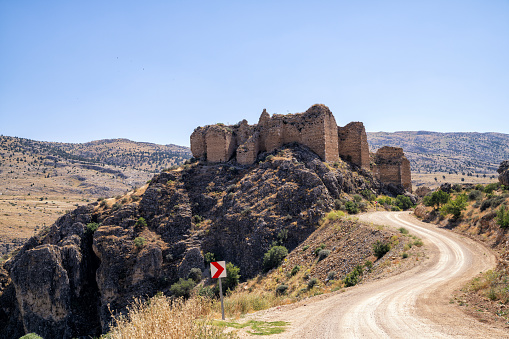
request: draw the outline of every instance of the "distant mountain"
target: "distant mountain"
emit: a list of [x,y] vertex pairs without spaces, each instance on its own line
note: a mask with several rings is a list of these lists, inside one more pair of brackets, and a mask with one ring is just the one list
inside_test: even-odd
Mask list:
[[509,159],[509,134],[495,133],[458,132],[454,133],[445,133],[422,131],[399,131],[394,133],[382,132],[368,132],[367,136],[371,152],[385,145],[398,147],[402,147],[411,164],[411,172],[426,173],[446,172],[462,174],[494,174],[502,161]]

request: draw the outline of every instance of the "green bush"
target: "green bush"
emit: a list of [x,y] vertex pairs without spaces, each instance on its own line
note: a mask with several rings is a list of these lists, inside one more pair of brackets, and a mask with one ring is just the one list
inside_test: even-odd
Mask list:
[[366,200],[371,201],[375,200],[376,196],[369,190],[367,189],[365,189],[361,191],[361,194]]
[[462,211],[465,210],[468,204],[467,202],[467,198],[466,194],[460,194],[462,195],[458,195],[455,199],[451,200],[442,207],[441,210],[442,211],[448,214],[452,214],[454,219],[456,219],[460,218]]
[[404,259],[408,258],[408,253],[404,252],[402,255],[403,260]]
[[20,339],[44,339],[35,333],[30,333],[28,334],[27,334],[19,338]]
[[352,272],[351,272],[345,277],[344,281],[343,281],[346,287],[348,287],[355,286],[360,280],[363,274],[363,268],[361,265],[357,265]]
[[405,234],[409,234],[409,232],[406,228],[402,227],[401,226],[398,230],[401,232],[399,233]]
[[391,248],[390,244],[386,243],[383,243],[379,240],[377,240],[375,244],[373,246],[373,251],[375,256],[379,259],[384,256],[387,252],[389,252]]
[[496,190],[500,187],[500,183],[498,182],[496,183],[492,183],[485,186],[484,191],[486,194],[490,194],[491,193],[495,190]]
[[194,223],[197,224],[201,223],[203,221],[203,217],[199,215],[194,215],[193,218],[192,217]]
[[288,255],[288,250],[283,246],[273,246],[264,254],[263,263],[263,268],[266,272],[274,268],[279,266],[282,262],[284,258]]
[[364,265],[368,270],[369,271],[371,271],[373,266],[373,263],[369,260],[367,260]]
[[482,192],[478,190],[473,190],[469,192],[468,199],[472,201],[474,200],[478,200],[482,198]]
[[86,232],[89,233],[93,233],[98,229],[100,225],[99,223],[91,222],[86,225]]
[[178,297],[182,297],[186,299],[188,299],[191,295],[192,290],[195,286],[196,284],[192,279],[188,279],[186,280],[182,278],[180,278],[178,282],[170,286],[170,291],[174,296]]
[[295,265],[292,269],[291,272],[291,276],[292,276],[296,275],[299,271],[300,270],[300,266],[299,265]]
[[192,268],[189,273],[188,276],[188,278],[193,280],[195,283],[199,283],[200,282],[202,278],[202,274],[201,269],[197,268]]
[[357,194],[353,195],[353,197],[354,201],[358,203],[359,202],[362,200],[362,196],[358,194]]
[[391,211],[401,211],[401,208],[397,206],[392,206],[391,209]]
[[204,260],[206,265],[208,265],[212,262],[214,262],[216,261],[214,253],[208,252],[204,255]]
[[314,287],[314,286],[318,284],[318,282],[317,278],[313,278],[309,280],[307,285],[308,289],[310,289]]
[[345,202],[345,207],[346,211],[350,214],[357,214],[359,212],[358,207],[356,203],[352,201],[349,201]]
[[328,271],[327,280],[331,281],[329,280],[335,280],[336,272],[334,271],[330,271],[329,273]]
[[146,244],[146,239],[142,237],[138,237],[134,239],[134,245],[138,248],[143,248]]
[[434,207],[435,210],[439,209],[441,205],[445,204],[449,201],[450,197],[451,196],[447,193],[441,190],[438,190],[429,195],[426,195],[423,199],[423,204],[426,206]]
[[239,283],[240,275],[239,273],[241,269],[230,262],[229,261],[226,265],[227,277],[223,279],[224,284],[223,282],[224,291],[228,291],[229,290],[233,291],[238,284]]
[[318,261],[320,261],[324,259],[330,255],[330,250],[323,249],[319,251],[318,256]]
[[409,209],[409,208],[413,207],[413,204],[410,198],[406,196],[402,195],[398,195],[396,198],[396,204],[400,209],[405,210]]
[[315,249],[314,254],[316,256],[318,256],[319,252],[325,248],[326,246],[326,245],[322,243],[320,246]]
[[502,228],[508,228],[509,226],[509,211],[507,211],[507,209],[505,205],[504,205],[502,206],[501,206],[497,213],[497,224]]
[[147,223],[145,219],[142,217],[140,217],[136,222],[134,226],[139,230],[140,230],[147,227]]
[[278,286],[277,285],[276,291],[276,295],[282,295],[286,294],[287,288],[288,290],[288,285],[283,284]]

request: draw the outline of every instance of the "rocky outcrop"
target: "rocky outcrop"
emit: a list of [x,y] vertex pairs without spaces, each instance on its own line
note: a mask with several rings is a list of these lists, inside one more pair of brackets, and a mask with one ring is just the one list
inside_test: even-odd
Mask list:
[[496,171],[499,173],[499,177],[498,178],[500,183],[505,186],[509,186],[509,160],[508,160],[501,162],[499,169]]
[[[225,260],[239,266],[242,278],[252,277],[260,272],[264,254],[275,240],[282,241],[289,250],[295,248],[315,230],[318,223],[335,204],[337,199],[350,199],[347,195],[367,190],[379,193],[383,187],[369,172],[339,159],[335,165],[325,164],[317,154],[301,144],[294,143],[270,153],[260,154],[260,163],[247,167],[230,164],[195,163],[182,169],[162,173],[154,177],[146,189],[137,193],[141,198],[131,199],[133,192],[115,201],[111,200],[82,207],[63,216],[51,227],[30,240],[5,266],[8,272],[0,270],[0,337],[18,337],[25,333],[34,332],[44,337],[67,338],[98,335],[108,331],[112,314],[124,312],[134,297],[151,297],[159,291],[170,295],[170,286],[181,278],[186,278],[193,267],[205,270],[203,255],[212,251],[218,260]],[[100,225],[94,232],[94,222]],[[283,238],[277,236],[283,233],[288,234]]]

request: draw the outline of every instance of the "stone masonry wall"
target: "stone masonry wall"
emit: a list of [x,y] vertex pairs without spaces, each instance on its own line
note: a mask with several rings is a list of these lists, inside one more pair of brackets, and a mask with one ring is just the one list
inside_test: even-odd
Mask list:
[[398,147],[390,147],[386,146],[379,149],[376,153],[375,158],[376,166],[375,175],[384,183],[390,183],[402,185],[408,191],[412,192],[411,178],[410,163],[403,153],[403,149]]
[[[370,159],[368,142],[363,122],[352,122],[343,127],[338,127],[333,115],[327,106],[318,104],[312,106],[305,113],[289,114],[283,115],[279,114],[269,115],[264,108],[257,125],[248,125],[246,119],[233,126],[226,126],[219,124],[196,128],[191,136],[191,150],[194,157],[211,162],[225,162],[235,158],[238,163],[244,165],[254,164],[259,153],[264,152],[270,152],[288,143],[297,142],[308,147],[327,162],[337,161],[340,157],[364,169],[370,169]],[[373,170],[374,174],[383,182],[399,184],[411,191],[411,180],[410,165],[401,148],[385,147],[378,151],[375,158],[376,166]]]
[[338,150],[341,157],[365,169],[369,169],[370,165],[369,150],[369,146],[367,141],[367,137],[364,126],[362,122],[352,122],[343,127],[338,127]]

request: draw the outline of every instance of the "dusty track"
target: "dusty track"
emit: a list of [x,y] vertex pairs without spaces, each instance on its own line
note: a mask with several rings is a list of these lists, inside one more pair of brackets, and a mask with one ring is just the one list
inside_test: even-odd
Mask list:
[[271,337],[276,338],[509,338],[509,332],[477,321],[465,315],[459,307],[450,303],[452,292],[479,273],[495,266],[496,258],[489,250],[477,243],[454,233],[439,229],[432,225],[423,223],[414,218],[407,212],[379,212],[362,215],[360,220],[381,224],[407,228],[411,233],[421,237],[430,250],[429,259],[423,264],[396,276],[350,288],[346,292],[332,295],[327,298],[315,301],[311,300],[255,314],[253,318],[269,321],[284,320],[291,324],[283,334]]

